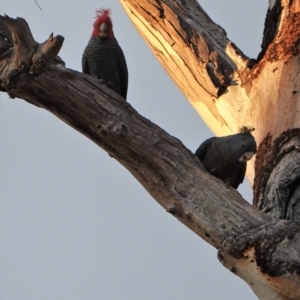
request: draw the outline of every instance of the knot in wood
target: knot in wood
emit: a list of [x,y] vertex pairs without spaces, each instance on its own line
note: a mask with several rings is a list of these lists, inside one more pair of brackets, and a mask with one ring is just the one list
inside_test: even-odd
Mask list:
[[178,220],[182,220],[182,219],[187,217],[181,204],[179,203],[175,203],[177,204],[170,204],[170,206],[168,207],[166,211],[171,214],[175,216],[176,214],[176,218],[180,219]]
[[192,218],[192,214],[189,212],[185,212],[185,217],[190,220]]
[[100,124],[96,126],[98,127],[97,128],[102,136],[107,136],[108,134],[108,129],[107,128],[100,125]]
[[111,129],[111,133],[115,136],[119,136],[121,138],[125,137],[128,133],[128,127],[123,123],[117,123],[119,124],[115,124]]
[[174,215],[177,213],[176,207],[174,206],[172,206],[168,208],[167,211],[168,212]]

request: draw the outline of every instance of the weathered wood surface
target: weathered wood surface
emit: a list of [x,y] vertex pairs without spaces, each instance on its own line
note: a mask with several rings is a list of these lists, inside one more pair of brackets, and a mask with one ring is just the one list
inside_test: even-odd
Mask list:
[[282,220],[267,223],[244,234],[228,238],[221,246],[218,255],[221,262],[232,272],[246,281],[258,297],[259,299],[278,300],[300,299],[300,287],[299,283],[300,267],[300,223]]
[[[0,44],[0,74],[1,91],[5,91],[12,97],[17,97],[49,111],[100,146],[130,171],[152,196],[169,212],[213,246],[219,249],[219,258],[224,265],[246,281],[260,299],[299,299],[299,268],[297,264],[299,249],[298,234],[299,223],[274,220],[247,203],[238,193],[204,171],[198,159],[178,140],[140,115],[121,97],[95,79],[53,63],[62,44],[63,37],[50,37],[42,46],[34,41],[29,28],[19,29],[28,24],[23,20],[4,17],[1,24],[7,24],[12,34],[12,42],[19,41],[18,47],[24,46],[27,50],[21,54],[13,48],[9,37]],[[196,2],[172,1],[172,8],[165,7],[166,0],[151,3],[152,10],[159,11],[158,16],[148,12],[144,17],[134,16],[146,28],[149,36],[155,41],[160,60],[167,64],[177,83],[182,85],[189,99],[193,98],[193,105],[202,112],[218,133],[223,134],[234,132],[242,125],[255,126],[257,142],[266,141],[268,132],[272,134],[270,146],[283,128],[295,128],[298,121],[296,110],[298,93],[294,93],[295,99],[288,98],[290,106],[283,110],[283,90],[288,91],[295,83],[298,66],[296,49],[291,53],[285,48],[284,61],[269,61],[267,49],[256,66],[228,41],[224,32],[219,26],[215,25]],[[297,156],[297,136],[278,149],[283,152],[291,146],[291,155]],[[155,29],[157,18],[164,23],[167,40]],[[265,189],[258,185],[257,196],[259,207],[263,207]],[[265,165],[262,158],[257,169],[267,184],[275,165],[267,177],[263,177]],[[295,13],[299,1],[292,1],[281,12]],[[277,124],[271,117],[275,110],[278,118],[286,116],[283,125]],[[265,41],[270,46],[280,35],[281,26],[272,37]],[[279,205],[280,200],[274,202],[272,216],[278,219]],[[261,146],[260,158],[266,157],[271,154]],[[139,10],[146,3],[150,1],[139,1]],[[133,14],[138,12],[128,6],[127,11]],[[145,22],[146,17],[152,19],[153,24]],[[184,41],[186,46],[180,47],[180,41]],[[258,119],[262,115],[271,119]],[[192,88],[186,88],[186,84],[192,84]],[[192,13],[198,18],[189,18]],[[283,49],[274,47],[275,52]],[[282,74],[290,78],[281,78]],[[281,87],[282,93],[276,93]],[[277,98],[271,98],[274,92]]]
[[300,129],[296,128],[283,133],[272,143],[270,134],[261,145],[260,155],[257,158],[256,164],[261,172],[257,177],[260,180],[256,180],[254,186],[254,205],[258,207],[261,210],[271,215],[275,218],[299,221],[300,217],[299,185],[300,181]]
[[[168,0],[120,0],[128,15],[165,69],[206,123],[216,135],[225,135],[238,132],[238,128],[247,125],[255,128],[254,135],[259,145],[270,132],[274,139],[287,129],[300,126],[299,112],[300,108],[300,94],[298,84],[300,65],[298,57],[299,51],[299,39],[300,1],[272,1],[273,5],[267,14],[262,49],[257,60],[246,57],[227,37],[225,31],[211,20],[196,0],[187,1],[181,0],[172,1]],[[252,184],[254,179],[254,159],[248,166],[247,175]]]
[[[129,170],[162,206],[216,248],[225,238],[233,234],[239,234],[251,228],[259,226],[263,223],[264,219],[262,214],[243,200],[236,190],[227,187],[219,180],[211,176],[204,171],[197,157],[192,153],[177,139],[171,136],[150,121],[139,115],[126,101],[104,85],[100,84],[98,80],[87,75],[59,66],[52,65],[44,68],[44,73],[40,75],[30,70],[42,70],[44,60],[30,60],[42,47],[36,47],[35,43],[30,43],[32,49],[28,46],[28,56],[22,60],[22,67],[17,64],[16,53],[12,54],[13,60],[7,58],[0,61],[0,70],[7,70],[1,74],[2,87],[12,97],[17,97],[39,107],[46,109],[83,134],[105,150]],[[14,19],[4,18],[3,21],[18,31],[19,23],[25,24],[23,19]],[[46,57],[53,53],[43,52]],[[5,76],[10,76],[10,81],[6,80]],[[27,31],[20,30],[20,35]]]

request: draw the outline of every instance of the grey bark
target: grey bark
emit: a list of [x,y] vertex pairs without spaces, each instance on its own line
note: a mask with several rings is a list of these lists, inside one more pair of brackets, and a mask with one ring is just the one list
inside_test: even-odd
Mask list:
[[[300,246],[300,223],[296,222],[281,220],[276,220],[237,236],[229,237],[220,247],[218,255],[221,262],[235,274],[244,279],[250,286],[257,295],[259,299],[299,299],[299,284],[300,266],[299,262]],[[250,275],[256,273],[255,277]]]
[[[206,172],[197,158],[178,140],[139,114],[121,97],[95,79],[64,67],[57,55],[64,38],[51,36],[43,45],[36,43],[25,20],[2,17],[0,24],[0,85],[2,90],[12,97],[17,97],[49,111],[101,147],[128,169],[161,206],[201,237],[219,250],[219,259],[226,267],[245,280],[260,299],[300,299],[298,215],[298,145],[299,133],[295,126],[299,120],[290,120],[291,115],[285,114],[286,122],[279,126],[272,121],[269,128],[259,129],[257,136],[260,146],[256,159],[255,203],[263,212],[248,204],[237,192]],[[178,58],[171,60],[169,71],[188,81],[190,77],[201,86],[204,101],[218,122],[224,122],[226,128],[238,126],[225,119],[212,97],[218,98],[223,103],[227,102],[231,94],[235,99],[237,89],[245,89],[247,95],[260,80],[260,74],[270,72],[269,60],[276,60],[280,69],[284,59],[294,66],[292,79],[298,68],[295,34],[287,41],[283,38],[287,46],[282,50],[274,40],[278,39],[278,29],[265,32],[265,49],[261,59],[254,67],[235,46],[228,46],[228,40],[223,30],[215,25],[196,2],[174,1],[155,1],[149,6],[157,16],[156,20],[168,34],[167,38],[174,49],[184,57],[188,51],[180,45],[189,43],[193,56],[186,55],[183,68],[176,74],[173,68]],[[300,7],[298,1],[289,1],[290,13],[297,17],[296,7]],[[194,22],[186,22],[188,15],[196,14],[200,19]],[[239,73],[239,86],[231,86],[231,79]],[[233,121],[237,119],[229,101],[227,114],[233,113]],[[293,115],[296,99],[292,99],[292,105],[287,108]],[[223,49],[228,48],[235,52],[228,56]],[[190,92],[193,97],[199,90],[192,87]],[[145,4],[148,8],[148,1],[141,1],[139,9]],[[283,118],[283,112],[276,112],[276,116]],[[256,85],[255,90],[263,89],[263,85]],[[250,111],[246,109],[240,113],[246,115]],[[277,218],[286,218],[291,221],[281,221]],[[282,133],[283,129],[293,129]],[[195,57],[198,63],[193,65]],[[259,104],[256,109],[263,114],[260,110]],[[203,76],[203,81],[196,79]]]
[[259,171],[254,186],[254,204],[261,210],[275,218],[299,221],[300,217],[300,201],[299,194],[300,172],[300,129],[293,129],[285,132],[272,143],[270,134],[261,144],[259,154],[256,161],[257,169]]
[[[223,240],[234,232],[239,233],[261,224],[264,219],[261,213],[250,206],[234,189],[228,188],[223,183],[207,174],[197,157],[177,139],[169,135],[155,124],[140,115],[121,97],[92,77],[60,66],[50,65],[42,75],[37,76],[29,70],[40,70],[39,61],[32,61],[27,65],[23,63],[23,73],[14,73],[15,64],[10,65],[10,60],[0,60],[0,69],[7,70],[1,74],[2,87],[12,97],[17,97],[39,107],[46,109],[83,134],[105,150],[129,170],[162,206],[214,246],[218,247]],[[17,26],[19,22],[25,23],[23,19],[12,20],[4,17],[4,21],[9,20],[11,26]],[[3,78],[7,73],[10,77],[9,83]],[[220,218],[219,213],[221,209],[224,218]]]

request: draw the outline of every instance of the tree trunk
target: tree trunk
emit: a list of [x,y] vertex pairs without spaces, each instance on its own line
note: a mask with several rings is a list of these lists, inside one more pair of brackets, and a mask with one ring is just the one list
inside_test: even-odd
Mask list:
[[[262,49],[256,60],[248,58],[227,38],[226,33],[221,27],[214,23],[195,0],[189,1],[179,0],[175,1],[155,0],[144,1],[130,0],[121,0],[122,5],[138,30],[145,39],[163,66],[208,125],[218,136],[237,132],[239,128],[246,125],[255,128],[254,134],[259,147],[255,162],[249,165],[247,172],[250,182],[254,182],[254,205],[275,219],[299,220],[300,216],[298,195],[300,178],[299,157],[299,94],[298,80],[299,68],[299,43],[300,1],[270,1],[269,8],[266,17]],[[260,299],[300,299],[299,276],[299,265],[296,257],[300,251],[286,252],[291,235],[297,249],[294,234],[285,229],[294,226],[299,227],[298,223],[285,223],[281,221],[274,221],[274,227],[265,224],[260,228],[237,237],[227,239],[221,246],[218,256],[225,266],[244,279],[249,284]]]
[[[127,13],[158,59],[189,101],[216,135],[225,135],[237,132],[239,128],[246,125],[256,128],[254,134],[259,145],[269,132],[275,138],[288,128],[294,128],[299,126],[299,93],[297,85],[299,69],[298,54],[299,50],[298,41],[300,17],[299,13],[300,5],[299,1],[274,1],[273,7],[267,13],[262,50],[257,60],[246,57],[227,37],[225,31],[211,20],[201,7],[196,0],[184,1],[147,0],[143,1],[133,0],[120,0]],[[248,167],[248,177],[251,183],[254,178],[254,163]],[[289,105],[286,104],[288,96]]]
[[219,260],[229,269],[247,282],[260,299],[300,299],[299,279],[300,229],[298,206],[299,159],[298,98],[299,48],[298,37],[300,1],[274,1],[267,14],[262,51],[256,60],[249,59],[227,38],[225,31],[211,20],[196,1],[151,1],[121,0],[122,4],[133,21],[167,71],[214,132],[219,135],[234,133],[242,126],[256,127],[254,134],[259,146],[255,164],[249,165],[248,176],[254,183],[255,207],[248,204],[237,192],[206,172],[198,159],[179,141],[140,115],[121,97],[92,77],[66,68],[57,55],[63,41],[61,36],[51,37],[42,45],[35,43],[25,19],[2,17],[0,25],[0,76],[1,90],[30,103],[48,110],[101,147],[128,169],[154,198],[168,211],[197,234],[219,250]]

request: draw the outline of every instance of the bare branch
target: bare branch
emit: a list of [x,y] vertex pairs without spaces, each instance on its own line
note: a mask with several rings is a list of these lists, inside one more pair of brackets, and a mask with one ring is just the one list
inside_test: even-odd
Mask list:
[[[262,299],[268,299],[268,295],[261,294],[262,286],[266,285],[266,291],[277,291],[280,285],[280,294],[276,299],[291,299],[290,296],[298,297],[298,292],[291,292],[290,288],[296,289],[299,281],[299,233],[299,223],[276,221],[247,203],[237,192],[206,172],[197,157],[177,139],[171,136],[159,127],[140,115],[120,96],[90,76],[56,65],[52,62],[63,42],[63,38],[50,36],[46,42],[41,45],[35,42],[25,20],[2,17],[3,21],[11,31],[14,50],[9,42],[3,44],[7,49],[0,58],[0,87],[12,97],[17,97],[49,111],[97,144],[128,169],[161,206],[214,247],[220,248],[219,257],[223,264],[245,280]],[[132,14],[136,14],[135,21],[145,27],[154,18],[156,29],[149,29],[146,35],[158,48],[154,48],[159,58],[163,60],[176,77],[178,73],[184,84],[193,84],[188,81],[193,79],[196,89],[189,91],[194,98],[197,90],[203,92],[205,102],[218,122],[226,119],[226,128],[239,128],[244,125],[255,127],[260,141],[270,127],[277,134],[282,127],[281,120],[285,120],[284,126],[291,124],[293,128],[299,117],[291,121],[285,114],[295,106],[282,103],[284,97],[272,98],[273,93],[278,93],[277,82],[273,83],[274,78],[267,80],[264,74],[270,75],[274,66],[265,60],[265,65],[251,86],[243,87],[237,70],[242,71],[246,64],[236,62],[244,57],[232,45],[234,60],[226,54],[229,46],[225,33],[211,21],[195,1],[191,1],[191,10],[185,1],[145,1],[147,5],[146,13],[136,0],[123,0],[123,2],[134,2],[127,7]],[[293,71],[280,60],[276,65],[281,68],[281,76],[292,73],[283,83],[289,86],[289,81],[296,82],[294,76],[299,75],[299,66],[293,63]],[[250,98],[264,90],[267,83],[271,91],[265,99]],[[282,265],[285,251],[295,251],[286,259]],[[254,285],[252,281],[257,278],[262,279],[264,284]],[[258,119],[269,114],[276,119]],[[289,99],[289,104],[298,104],[297,99]],[[250,78],[258,67],[248,71]],[[292,152],[283,148],[284,154]],[[202,27],[201,22],[206,24],[207,28]],[[274,254],[273,245],[278,251]],[[267,121],[269,127],[264,126]],[[195,17],[200,16],[200,21]],[[273,71],[275,78],[277,73]]]
[[[50,52],[53,40],[51,36],[42,46],[32,42],[30,33],[26,52],[35,54],[31,60],[22,59],[25,63],[22,68],[17,64],[12,64],[11,61],[21,61],[16,55],[25,55],[17,51],[7,58],[0,61],[2,68],[11,70],[1,74],[2,87],[6,89],[10,96],[24,99],[30,103],[48,110],[77,130],[84,134],[116,159],[134,175],[146,189],[162,206],[195,232],[217,248],[226,237],[237,234],[258,226],[263,222],[264,216],[242,199],[237,191],[227,187],[222,182],[203,171],[200,162],[197,157],[182,145],[182,143],[148,120],[139,115],[123,98],[104,86],[96,79],[81,73],[52,65],[49,69],[43,67],[44,74],[34,78],[29,71],[40,60],[34,59],[36,52],[53,57],[55,53]],[[17,80],[10,80],[10,84],[5,84],[9,79],[5,77],[18,72],[18,78],[22,78],[22,84]],[[26,42],[22,31],[14,30],[15,39]],[[18,19],[14,20],[9,19],[10,28],[15,28],[12,24],[18,23]],[[59,38],[57,42],[61,46]],[[45,52],[41,51],[46,48]]]
[[42,8],[40,6],[37,2],[37,0],[35,0],[35,2],[39,9],[42,11]]
[[1,17],[2,22],[8,27],[11,33],[13,42],[15,55],[18,60],[18,65],[27,64],[33,54],[34,48],[36,43],[32,35],[28,25],[26,21],[21,18],[13,19],[7,16],[3,16],[5,17]]
[[43,73],[48,67],[53,60],[57,55],[62,45],[64,39],[63,37],[59,35],[60,36],[53,37],[53,32],[49,37],[43,44],[39,45],[34,55],[33,56],[31,61],[32,65],[30,69],[30,74],[33,74],[37,75]]
[[12,88],[9,92],[11,96],[24,99],[30,103],[46,109],[83,134],[105,150],[130,171],[145,188],[163,207],[196,233],[216,247],[229,235],[241,233],[249,229],[260,225],[264,219],[263,215],[243,200],[236,190],[229,188],[219,180],[211,176],[204,171],[197,157],[182,145],[180,141],[169,135],[165,131],[141,116],[127,103],[119,96],[95,79],[72,70],[53,67],[37,78],[28,81],[26,85],[16,89]]
[[[218,25],[214,23],[195,0],[189,1],[172,1],[168,0],[158,1],[148,0],[144,1],[130,0],[120,0],[122,5],[138,30],[152,49],[154,53],[165,69],[179,87],[194,106],[200,102],[205,104],[206,108],[205,112],[201,113],[200,109],[196,108],[201,114],[205,121],[216,119],[219,126],[214,126],[213,130],[219,134],[232,132],[226,125],[226,121],[217,109],[215,105],[214,100],[227,91],[227,87],[230,85],[237,67],[241,68],[245,68],[250,60],[232,43],[227,39],[226,32]],[[203,105],[200,108],[204,109]]]
[[[300,94],[295,84],[299,75],[300,67],[298,63],[299,49],[299,15],[300,0],[295,1],[277,0],[267,18],[265,33],[264,48],[258,62],[248,58],[227,38],[226,33],[221,27],[214,23],[201,7],[196,0],[187,1],[179,0],[120,0],[130,18],[138,30],[145,39],[158,59],[189,101],[205,122],[216,135],[220,136],[238,132],[239,128],[245,125],[256,128],[254,135],[258,146],[271,131],[274,138],[278,137],[282,132],[290,128],[299,127],[298,106],[300,99]],[[252,184],[254,179],[254,167],[253,159],[247,167],[247,176]]]
[[38,76],[47,69],[50,64],[57,55],[62,45],[64,39],[61,35],[55,37],[51,34],[49,38],[41,45],[34,40],[28,25],[26,21],[21,18],[13,19],[6,16],[0,17],[0,24],[4,24],[0,27],[5,28],[5,25],[10,30],[13,44],[14,51],[7,58],[0,61],[0,78],[2,90],[8,90],[12,87],[16,87],[25,84],[30,77]]

